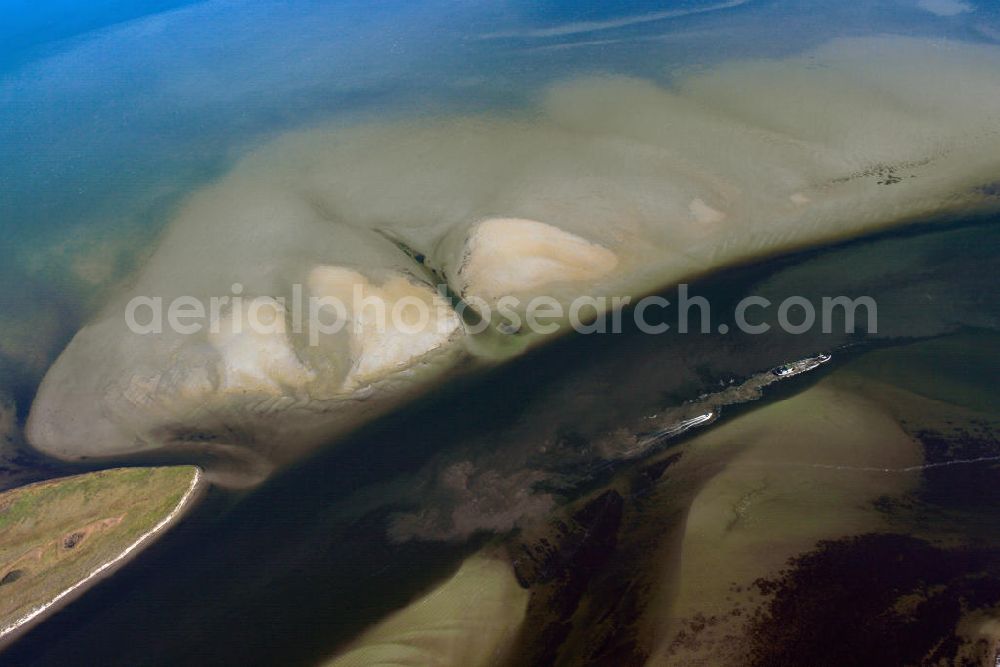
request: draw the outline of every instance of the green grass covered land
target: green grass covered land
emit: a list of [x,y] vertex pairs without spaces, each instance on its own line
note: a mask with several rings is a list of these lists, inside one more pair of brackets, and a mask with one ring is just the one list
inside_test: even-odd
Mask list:
[[187,494],[197,473],[193,466],[113,469],[36,483],[0,494],[0,631],[6,630],[37,608],[90,575],[96,569],[117,557],[170,514]]

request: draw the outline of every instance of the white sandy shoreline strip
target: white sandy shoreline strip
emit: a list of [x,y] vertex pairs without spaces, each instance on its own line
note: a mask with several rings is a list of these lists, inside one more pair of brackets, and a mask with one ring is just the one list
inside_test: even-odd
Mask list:
[[120,563],[146,542],[169,526],[173,521],[177,519],[192,499],[200,485],[203,474],[201,468],[195,467],[195,473],[186,491],[174,509],[165,517],[149,530],[141,535],[114,558],[98,566],[84,578],[62,591],[46,602],[34,608],[20,618],[0,629],[0,639],[21,628],[43,614],[47,610],[84,586],[112,567]]

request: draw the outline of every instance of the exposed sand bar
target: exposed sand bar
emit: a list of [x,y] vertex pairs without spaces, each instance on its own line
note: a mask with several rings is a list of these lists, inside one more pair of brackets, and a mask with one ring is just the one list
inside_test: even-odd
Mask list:
[[150,529],[143,533],[114,557],[102,563],[91,571],[84,577],[48,600],[36,606],[15,620],[0,628],[0,645],[9,641],[33,622],[38,621],[44,615],[58,605],[67,603],[81,594],[98,579],[109,574],[125,563],[127,559],[137,554],[139,550],[172,525],[194,502],[198,493],[202,490],[203,472],[198,468],[194,468],[194,473],[187,488],[174,508]]

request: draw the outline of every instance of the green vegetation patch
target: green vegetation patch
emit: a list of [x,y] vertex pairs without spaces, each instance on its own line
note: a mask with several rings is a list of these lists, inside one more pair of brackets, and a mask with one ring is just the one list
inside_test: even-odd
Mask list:
[[0,630],[7,628],[88,576],[97,568],[118,556],[173,511],[189,491],[198,469],[188,466],[113,469],[36,483],[0,494]]

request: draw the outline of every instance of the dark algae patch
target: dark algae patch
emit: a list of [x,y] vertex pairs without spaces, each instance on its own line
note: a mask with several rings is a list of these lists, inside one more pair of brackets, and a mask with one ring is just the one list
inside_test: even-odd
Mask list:
[[601,574],[615,550],[624,504],[623,498],[617,491],[608,490],[586,504],[566,521],[557,523],[551,538],[543,537],[533,542],[519,544],[513,561],[516,576],[523,587],[535,589],[529,605],[526,637],[532,664],[555,664],[559,650],[570,634],[574,616],[594,578]]
[[923,446],[927,464],[944,464],[955,461],[970,461],[974,463],[929,467],[923,471],[923,483],[919,495],[920,499],[930,504],[954,508],[973,513],[995,512],[1000,509],[1000,460],[989,460],[1000,455],[1000,441],[992,425],[984,420],[974,420],[954,427],[952,431],[920,430],[915,435]]
[[868,534],[819,543],[814,551],[794,558],[777,578],[756,580],[755,585],[766,601],[747,622],[746,664],[758,666],[813,666],[968,665],[991,664],[997,647],[980,638],[971,645],[954,631],[965,614],[1000,605],[1000,548],[944,548],[911,536],[892,534]]

